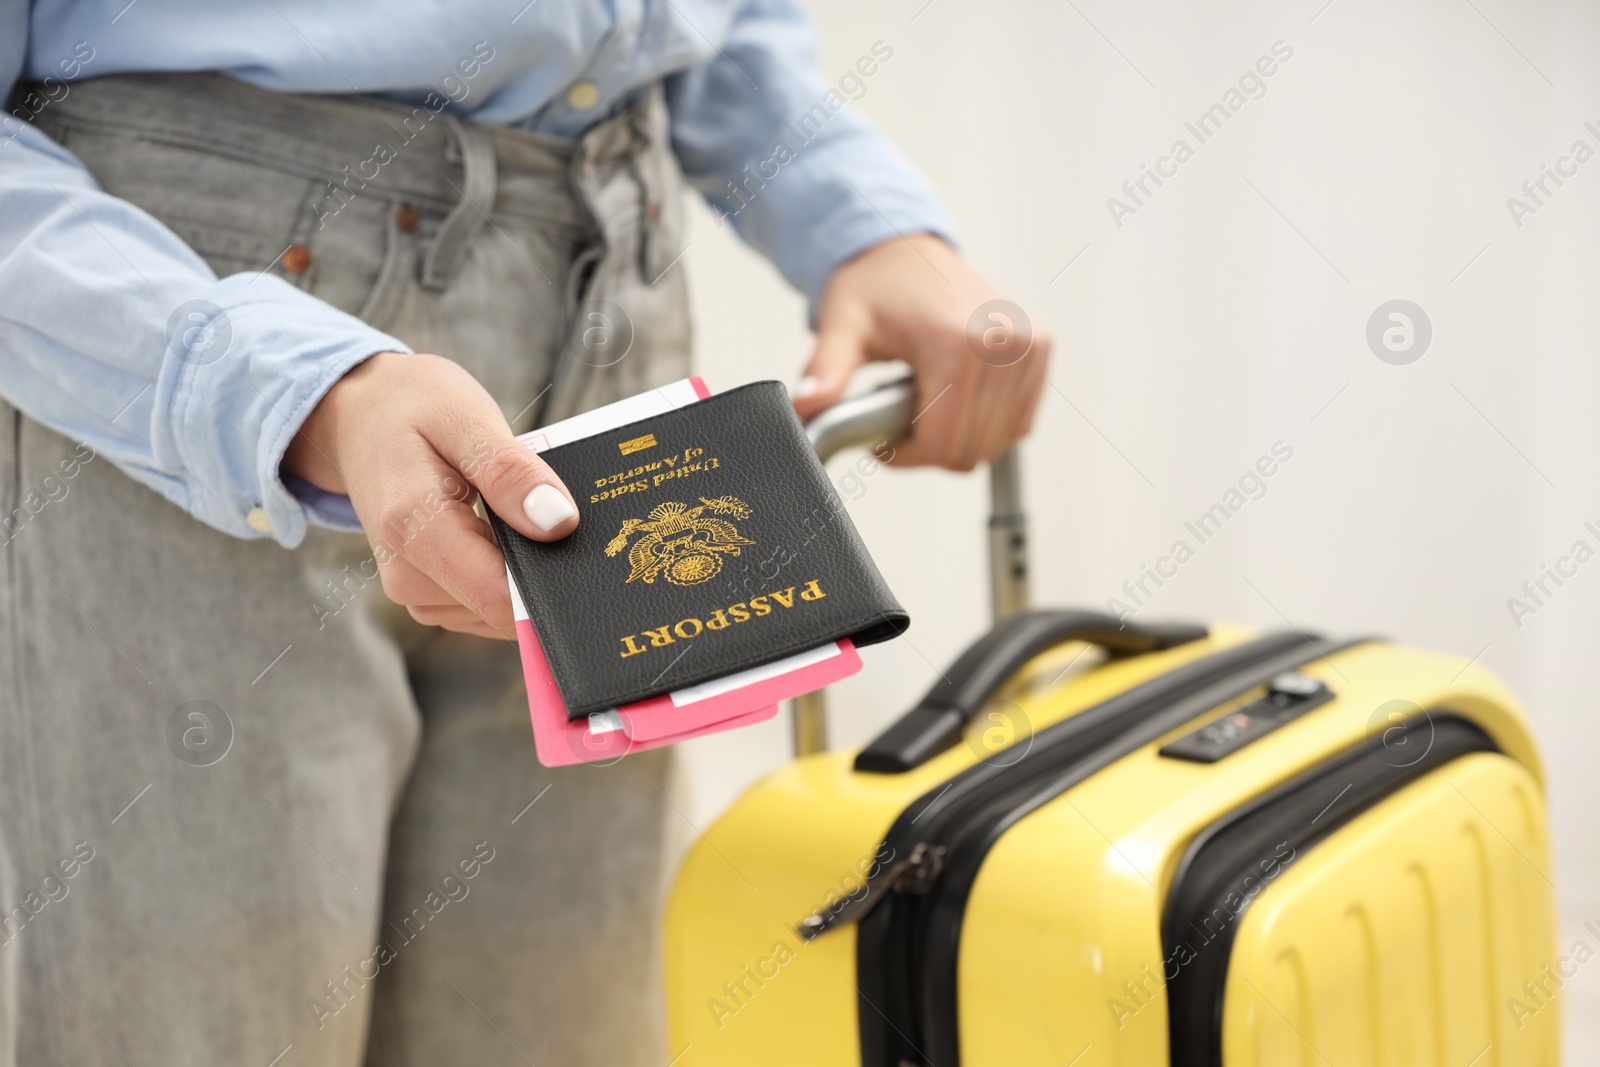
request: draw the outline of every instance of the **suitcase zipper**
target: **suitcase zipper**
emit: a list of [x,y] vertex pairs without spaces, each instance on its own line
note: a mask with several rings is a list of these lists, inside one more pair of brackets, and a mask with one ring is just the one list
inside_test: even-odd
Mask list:
[[[892,892],[924,892],[942,870],[945,847],[919,840],[909,853],[886,863],[874,861],[863,893],[853,897],[846,896],[833,909],[812,914],[801,921],[795,928],[802,940],[809,941],[836,927],[859,922]],[[887,842],[877,850],[880,856],[890,847]]]
[[895,820],[876,855],[895,858],[873,864],[863,892],[844,898],[830,909],[817,912],[797,923],[796,932],[809,941],[836,927],[860,922],[891,894],[915,886],[924,893],[939,871],[928,872],[931,866],[941,867],[944,848],[936,843],[937,827],[953,808],[986,790],[1012,788],[1059,747],[1081,740],[1086,728],[1109,719],[1119,730],[1173,700],[1196,684],[1204,684],[1301,644],[1293,634],[1277,634],[1218,652],[1170,672],[1050,727],[1030,739],[1034,744],[1023,758],[1003,765],[977,764],[919,797]]
[[1276,674],[1303,666],[1357,642],[1334,645],[1293,632],[1271,635],[1185,665],[1039,732],[1027,754],[1006,766],[980,764],[966,770],[906,809],[886,836],[884,854],[906,857],[874,872],[865,892],[834,911],[810,917],[800,927],[801,936],[814,937],[843,922],[858,921],[857,961],[863,1064],[872,1067],[927,1063],[953,1067],[959,1060],[956,1003],[956,958],[965,903],[985,855],[1005,829],[1097,771],[1186,722],[1267,683]]
[[[892,893],[917,885],[916,891],[926,891],[942,862],[944,847],[930,843],[941,815],[987,787],[1014,788],[1020,777],[1061,745],[1082,740],[1083,728],[1094,719],[1114,719],[1121,728],[1178,696],[1176,691],[1236,670],[1299,644],[1291,634],[1279,634],[1222,651],[1171,672],[1051,727],[1031,739],[1035,744],[1024,758],[1004,765],[977,764],[913,801],[892,826],[877,854],[898,858],[874,864],[863,892],[843,899],[832,908],[804,918],[795,929],[808,941],[838,926],[858,923]],[[935,817],[918,829],[915,825],[930,814]]]

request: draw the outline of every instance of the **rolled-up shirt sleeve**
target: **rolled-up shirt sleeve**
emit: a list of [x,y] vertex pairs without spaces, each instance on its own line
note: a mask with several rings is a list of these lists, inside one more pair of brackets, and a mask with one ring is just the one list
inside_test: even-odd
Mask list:
[[[74,155],[8,113],[0,118],[0,395],[31,418],[91,448],[201,521],[240,538],[272,537],[288,548],[302,541],[308,521],[344,529],[357,528],[346,502],[290,493],[278,472],[285,449],[317,402],[344,373],[376,352],[409,351],[403,344],[268,273],[218,278],[195,252],[152,216],[102,190]],[[26,39],[26,9],[0,16],[0,38]],[[22,59],[10,49],[0,55],[0,88],[8,98]]]
[[881,241],[916,232],[930,232],[954,241],[954,227],[934,192],[903,156],[848,103],[870,91],[874,80],[892,76],[893,45],[877,41],[831,84],[815,68],[815,30],[808,15],[796,0],[751,0],[737,10],[716,58],[667,79],[674,147],[687,179],[746,241],[773,261],[782,274],[815,304],[835,266]]

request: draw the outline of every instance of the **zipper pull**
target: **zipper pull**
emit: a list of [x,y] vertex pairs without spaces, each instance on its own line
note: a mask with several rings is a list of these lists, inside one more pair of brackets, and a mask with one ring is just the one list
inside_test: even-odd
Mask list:
[[[858,923],[868,914],[891,892],[927,893],[942,871],[945,846],[918,842],[906,856],[895,858],[893,847],[886,842],[879,850],[875,869],[859,892],[846,896],[830,908],[823,909],[802,920],[794,929],[804,941],[811,941],[837,926]],[[889,852],[890,858],[883,858],[884,851]]]
[[933,846],[921,841],[914,847],[910,863],[900,873],[894,886],[895,891],[920,895],[928,893],[942,872],[946,846],[942,845]]

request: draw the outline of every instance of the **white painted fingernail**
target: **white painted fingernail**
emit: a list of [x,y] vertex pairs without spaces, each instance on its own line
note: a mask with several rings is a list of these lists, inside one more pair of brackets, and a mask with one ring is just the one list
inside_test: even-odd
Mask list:
[[807,375],[796,386],[792,393],[793,399],[803,399],[811,397],[820,391],[823,383],[819,377]]
[[549,484],[540,484],[526,498],[522,506],[529,519],[542,530],[549,531],[577,514],[577,510],[564,493]]

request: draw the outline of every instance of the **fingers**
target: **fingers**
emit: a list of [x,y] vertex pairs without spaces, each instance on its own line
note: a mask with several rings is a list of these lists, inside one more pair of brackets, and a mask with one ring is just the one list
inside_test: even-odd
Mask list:
[[409,607],[408,611],[413,619],[420,624],[492,639],[502,638],[502,632],[486,623],[470,609],[458,604],[448,605]]
[[504,561],[489,525],[473,511],[476,495],[523,535],[545,542],[564,537],[576,527],[579,515],[570,495],[550,467],[516,441],[496,403],[470,373],[450,360],[428,355],[379,354],[345,376],[317,406],[319,440],[341,469],[353,507],[372,541],[385,593],[424,624],[510,640],[515,636]]
[[[403,596],[394,598],[409,607],[430,608],[457,604],[469,609],[499,636],[509,639],[514,637],[511,603],[503,557],[482,523],[465,503],[451,501],[410,537],[400,559],[417,572],[416,576],[397,572],[393,580],[397,591]],[[390,589],[390,577],[385,574],[385,591]]]
[[1013,391],[1012,397],[1013,405],[1008,420],[1018,441],[1031,433],[1033,422],[1046,385],[1050,358],[1053,350],[1053,339],[1048,331],[1040,330],[1035,333],[1033,349],[1024,361],[1025,377],[1019,388]]
[[979,435],[987,426],[987,421],[978,417],[974,401],[981,389],[976,376],[932,378],[919,367],[917,373],[917,396],[912,433],[905,439],[896,443],[891,465],[907,467],[931,465],[962,471],[972,470],[983,457]]
[[990,462],[1003,451],[1028,436],[1044,383],[1051,342],[1047,335],[1037,334],[1030,338],[1031,346],[1016,362],[999,366],[985,365],[978,382],[978,399],[972,406],[972,418],[979,428],[974,432],[975,442],[967,456],[975,462]]
[[844,314],[826,311],[819,322],[816,348],[793,395],[795,409],[802,419],[808,419],[841,399],[853,373],[870,358],[868,354],[868,333],[863,324],[852,320]]
[[935,465],[967,471],[994,458],[1028,434],[1045,380],[1052,341],[1045,333],[1031,334],[1022,353],[999,360],[982,347],[969,344],[966,331],[947,323],[921,333],[909,358],[917,372],[918,398],[913,432],[906,441],[897,443],[892,463],[898,466]]
[[437,418],[421,428],[426,439],[481,493],[487,506],[521,534],[537,541],[556,541],[570,534],[578,524],[578,510],[568,489],[543,460],[516,440],[497,405],[474,379],[462,371],[470,386],[442,399]]
[[424,439],[414,436],[392,443],[383,453],[383,472],[371,482],[373,500],[361,496],[352,498],[374,543],[385,593],[394,601],[409,608],[435,608],[456,603],[470,610],[497,635],[510,639],[514,634],[504,561],[488,524],[473,512],[472,495],[455,469]]
[[445,606],[459,606],[459,602],[420,569],[401,556],[393,555],[384,557],[388,562],[379,565],[380,579],[384,593],[393,602],[409,609],[434,608]]
[[492,624],[408,560],[385,546],[385,550],[375,552],[383,591],[390,600],[406,608],[413,619],[421,624],[494,639],[504,639],[515,633],[509,616]]
[[1016,384],[1017,375],[1003,373],[1014,368],[985,368],[979,372],[968,403],[964,406],[956,460],[962,469],[969,469],[992,459],[1013,440],[1007,417],[1012,406],[1012,392]]

